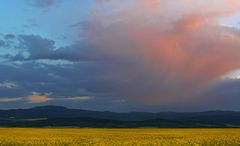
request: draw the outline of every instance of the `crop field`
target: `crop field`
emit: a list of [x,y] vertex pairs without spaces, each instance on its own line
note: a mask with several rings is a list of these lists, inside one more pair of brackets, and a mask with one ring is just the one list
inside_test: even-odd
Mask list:
[[191,145],[195,146],[200,145],[206,146],[219,145],[224,145],[235,146],[240,145],[240,129],[235,128],[229,129],[205,129],[201,128],[191,129],[156,129],[152,128],[128,129],[106,129],[102,128],[98,129],[76,128],[14,128],[0,128],[0,146],[5,146],[53,146],[92,146],[143,146],[167,145],[172,146]]

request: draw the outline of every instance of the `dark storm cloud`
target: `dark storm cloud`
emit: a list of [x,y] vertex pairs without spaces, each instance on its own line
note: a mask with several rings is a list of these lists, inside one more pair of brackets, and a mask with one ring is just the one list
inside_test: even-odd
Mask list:
[[[0,88],[2,102],[13,102],[15,99],[18,103],[20,99],[24,99],[29,96],[34,92],[39,93],[39,95],[49,94],[51,97],[41,98],[45,100],[49,98],[56,100],[61,99],[57,102],[66,102],[66,100],[76,100],[82,101],[88,97],[100,97],[106,94],[103,86],[105,73],[103,66],[104,66],[102,61],[97,62],[102,57],[83,57],[85,56],[94,55],[94,52],[92,53],[83,50],[81,45],[73,45],[56,49],[54,40],[44,38],[38,35],[19,35],[17,42],[14,43],[19,51],[20,52],[13,56],[8,55],[9,59],[10,59],[7,65],[0,63],[0,72],[2,76],[0,78],[0,83],[14,83],[18,84],[15,89],[6,88]],[[53,65],[46,63],[50,60],[64,60],[73,61],[73,64],[53,64]],[[42,59],[47,59],[48,61],[44,64],[35,61],[37,61]],[[11,61],[17,61],[21,64],[16,64]],[[27,53],[26,57],[23,53]],[[86,61],[83,64],[82,61]]]
[[194,101],[196,102],[191,103],[191,107],[189,106],[192,110],[240,110],[240,105],[238,104],[240,101],[239,97],[240,93],[240,80],[223,80],[225,81],[221,81],[213,87],[209,89],[203,93],[200,94],[195,98],[199,100]]
[[[27,107],[32,105],[28,103],[27,97],[38,94],[42,96],[49,95],[48,97],[43,99],[50,99],[44,104],[55,104],[74,107],[79,108],[87,108],[99,110],[103,110],[107,108],[116,110],[118,109],[122,109],[126,110],[126,108],[121,107],[124,103],[111,102],[116,98],[112,98],[108,90],[112,85],[110,81],[106,80],[106,72],[105,70],[108,65],[101,63],[77,63],[69,65],[44,65],[40,63],[33,62],[31,63],[25,63],[16,66],[0,64],[0,74],[2,75],[0,78],[0,82],[4,83],[6,81],[10,82],[14,82],[17,86],[14,88],[0,88],[1,93],[0,98],[2,99],[2,103],[0,99],[0,104],[3,107],[9,107],[23,105],[20,107]],[[86,97],[91,97],[88,101]]]
[[78,44],[57,48],[55,46],[55,41],[48,39],[42,37],[38,35],[20,35],[19,38],[19,47],[21,51],[20,52],[13,56],[8,55],[6,57],[14,61],[19,61],[40,60],[63,60],[73,62],[90,61],[107,60],[108,58],[96,54],[96,52],[90,52],[86,50],[91,46],[89,46]]
[[[13,82],[17,85],[15,86],[17,87],[11,88],[0,87],[1,97],[23,97],[28,95],[33,92],[44,93],[52,93],[56,98],[65,97],[90,96],[91,92],[84,88],[87,81],[87,73],[79,71],[76,67],[73,66],[69,68],[69,66],[59,66],[53,65],[55,66],[47,65],[43,66],[43,65],[36,63],[26,63],[17,67],[5,65],[0,64],[0,71],[1,75],[0,80],[1,84],[4,85],[8,82],[10,83]],[[82,81],[76,82],[72,82],[78,74],[79,75],[82,76],[77,78],[77,79]],[[13,90],[15,92],[9,92]]]

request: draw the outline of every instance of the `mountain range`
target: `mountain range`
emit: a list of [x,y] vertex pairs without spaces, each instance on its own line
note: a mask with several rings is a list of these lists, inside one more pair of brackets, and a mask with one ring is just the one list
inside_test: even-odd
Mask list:
[[156,113],[144,112],[135,112],[121,113],[105,111],[95,111],[76,109],[70,109],[65,107],[59,106],[41,106],[27,109],[16,109],[0,110],[0,127],[81,127],[116,128],[155,127],[167,128],[194,127],[240,127],[240,112],[232,111],[215,111],[193,112],[160,112]]

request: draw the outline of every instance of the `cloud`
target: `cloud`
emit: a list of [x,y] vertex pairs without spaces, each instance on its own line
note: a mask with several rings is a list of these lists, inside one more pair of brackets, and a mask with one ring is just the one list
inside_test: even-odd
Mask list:
[[[118,110],[155,109],[190,109],[205,107],[215,108],[214,102],[219,103],[219,107],[227,107],[226,102],[220,103],[228,93],[233,97],[228,99],[237,103],[239,92],[226,92],[232,87],[223,85],[231,72],[240,69],[240,53],[239,30],[221,25],[220,20],[237,12],[240,5],[237,0],[201,1],[183,0],[179,1],[171,0],[103,0],[97,2],[88,20],[83,22],[79,20],[74,21],[75,25],[70,28],[82,33],[73,35],[80,36],[78,42],[61,47],[57,47],[56,40],[35,34],[29,35],[22,34],[7,37],[9,39],[3,37],[3,41],[8,43],[14,51],[5,52],[5,62],[0,62],[1,81],[15,81],[19,88],[14,88],[14,92],[9,92],[9,88],[0,88],[1,96],[10,98],[25,97],[17,102],[21,107],[23,103],[30,105],[35,102],[65,105],[105,110],[106,108]],[[67,64],[55,63],[64,61],[71,62]],[[221,79],[227,74],[227,78],[223,83]],[[224,88],[225,92],[217,95]],[[30,93],[34,90],[38,93]],[[53,93],[48,95],[43,93]]]
[[48,97],[52,94],[51,93],[47,93],[42,95],[40,93],[34,92],[33,92],[31,96],[30,94],[27,98],[27,100],[31,103],[43,103],[51,100],[52,99]]
[[5,36],[4,34],[4,39],[7,40],[11,40],[15,38],[15,35],[13,34],[6,34]]
[[127,101],[123,99],[116,99],[118,100],[114,100],[111,102],[118,103],[123,103]]
[[240,51],[239,32],[234,28],[228,28],[220,25],[217,21],[221,18],[236,12],[239,5],[238,1],[232,1],[222,0],[215,2],[206,0],[197,2],[188,0],[180,1],[171,1],[144,0],[140,1],[132,1],[123,6],[119,6],[117,1],[110,1],[97,6],[100,10],[93,14],[91,18],[88,22],[82,23],[84,30],[85,40],[94,46],[92,52],[96,51],[103,55],[115,58],[112,62],[113,66],[110,65],[106,70],[108,77],[105,81],[110,83],[113,87],[109,87],[112,96],[125,97],[152,104],[175,104],[181,101],[192,101],[197,100],[195,95],[199,94],[209,87],[214,85],[221,76],[233,70],[240,68]]
[[13,82],[7,81],[0,83],[0,87],[2,87],[10,89],[17,87],[17,84]]
[[2,103],[7,102],[15,102],[19,101],[23,99],[22,97],[17,97],[15,98],[0,98],[0,103],[1,103],[4,102]]
[[108,58],[93,53],[89,54],[87,51],[88,46],[85,46],[81,44],[75,44],[68,46],[56,48],[55,45],[55,41],[45,38],[42,37],[38,35],[20,35],[19,38],[19,46],[20,50],[17,54],[11,55],[5,55],[5,58],[9,59],[13,61],[27,61],[42,60],[55,61],[60,60],[73,62],[94,61],[108,60]]
[[66,98],[64,99],[77,100],[81,101],[93,99],[93,97],[89,96],[77,96],[75,97]]
[[4,47],[6,45],[5,42],[6,41],[0,40],[0,47]]
[[222,77],[223,80],[239,80],[240,78],[240,70],[239,69],[234,71],[233,71],[223,76]]
[[[1,83],[0,93],[1,91],[1,97],[5,98],[6,97],[12,98],[19,97],[26,97],[34,95],[29,93],[33,91],[37,92],[42,96],[47,96],[43,93],[54,93],[51,95],[51,99],[54,98],[54,101],[64,98],[69,99],[67,98],[78,97],[79,95],[83,96],[80,98],[90,98],[95,96],[95,93],[90,90],[87,84],[91,83],[92,81],[91,77],[93,76],[91,72],[96,73],[98,72],[92,71],[92,67],[88,67],[87,63],[76,65],[78,64],[62,65],[55,65],[44,64],[36,62],[23,62],[25,63],[14,65],[15,64],[10,65],[6,65],[0,64],[0,68],[2,75],[0,79],[1,80],[5,81]],[[23,98],[27,101],[29,99]],[[13,90],[10,92],[9,91],[9,89]]]
[[31,5],[31,6],[43,8],[49,7],[53,5],[60,0],[27,0],[27,3]]
[[65,97],[61,97],[55,98],[49,97],[54,94],[52,93],[46,93],[42,94],[37,92],[32,92],[32,94],[31,94],[26,97],[10,97],[4,98],[6,97],[0,97],[0,103],[9,102],[18,102],[27,103],[25,102],[32,103],[44,103],[50,101],[63,101],[61,100],[68,101],[85,101],[90,100],[95,98],[92,96],[79,96]]
[[26,102],[31,103],[44,103],[53,99],[51,98],[50,97],[52,93],[47,93],[41,94],[37,92],[32,92],[31,94],[25,97],[26,96],[18,97],[0,97],[0,103],[9,102],[15,103],[18,102],[25,104]]

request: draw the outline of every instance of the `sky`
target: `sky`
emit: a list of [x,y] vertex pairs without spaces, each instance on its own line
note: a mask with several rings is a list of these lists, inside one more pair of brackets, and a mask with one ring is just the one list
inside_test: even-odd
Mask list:
[[240,110],[240,0],[203,0],[199,1],[187,0],[79,0],[0,0],[0,105],[0,109],[25,108],[47,105],[56,105],[82,109],[120,112],[137,111],[157,112],[164,111],[175,111]]

